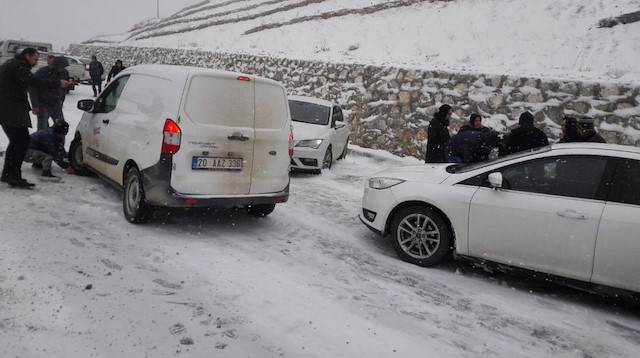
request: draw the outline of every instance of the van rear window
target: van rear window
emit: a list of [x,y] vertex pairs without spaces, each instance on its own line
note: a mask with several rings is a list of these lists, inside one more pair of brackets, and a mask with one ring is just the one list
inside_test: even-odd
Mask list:
[[190,82],[184,107],[185,113],[193,122],[201,124],[212,124],[233,127],[254,127],[254,82],[238,81],[235,76],[231,77],[194,76]]

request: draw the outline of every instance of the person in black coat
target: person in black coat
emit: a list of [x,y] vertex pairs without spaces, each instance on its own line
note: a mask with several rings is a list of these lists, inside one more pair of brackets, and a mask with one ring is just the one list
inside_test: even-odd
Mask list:
[[30,143],[25,158],[25,162],[33,163],[42,168],[42,176],[52,178],[60,178],[52,174],[52,161],[54,161],[69,174],[74,174],[73,170],[70,166],[67,160],[67,154],[64,148],[65,141],[65,137],[68,132],[69,126],[63,119],[57,119],[52,126],[35,132],[30,137]]
[[507,153],[514,153],[531,149],[548,145],[549,143],[546,134],[541,130],[535,127],[534,126],[534,116],[529,112],[523,112],[519,118],[519,127],[512,130],[506,141],[506,149]]
[[427,145],[425,159],[425,163],[442,163],[446,162],[445,153],[445,147],[450,138],[450,134],[448,128],[453,110],[450,105],[445,104],[441,106],[428,126],[427,141]]
[[101,63],[97,59],[97,58],[94,54],[91,58],[91,61],[89,65],[89,72],[91,79],[92,85],[92,89],[94,93],[94,97],[96,97],[98,93],[102,92],[102,76],[104,72],[104,69]]
[[118,59],[112,67],[109,73],[107,78],[107,82],[108,82],[120,72],[126,68],[125,66],[124,68],[122,61]]
[[480,114],[476,113],[472,113],[469,119],[469,123],[464,125],[460,128],[460,131],[465,131],[469,130],[474,131],[480,131],[487,132],[491,131],[491,129],[482,125],[482,118]]
[[31,68],[36,65],[40,55],[35,48],[25,48],[22,52],[6,62],[0,68],[0,124],[9,140],[3,169],[0,181],[6,182],[12,187],[25,188],[32,187],[34,184],[28,182],[22,178],[21,168],[30,139],[28,129],[31,125],[31,119],[29,115],[30,107],[27,96],[27,92],[30,86],[38,87],[53,88],[61,87],[66,88],[70,86],[71,82],[64,80],[39,78],[32,75]]
[[[31,100],[32,112],[37,115],[37,131],[49,127],[49,118],[55,119],[64,117],[62,106],[65,95],[65,91],[59,88],[45,88],[32,86],[29,91],[29,96]],[[68,79],[68,74],[65,68],[70,65],[68,61],[65,57],[55,57],[52,61],[50,65],[42,67],[35,73],[35,77],[47,79]]]
[[448,162],[457,163],[474,163],[487,160],[493,148],[497,148],[501,146],[499,133],[493,130],[485,131],[474,130],[462,127],[457,134],[451,137],[446,147],[446,156]]

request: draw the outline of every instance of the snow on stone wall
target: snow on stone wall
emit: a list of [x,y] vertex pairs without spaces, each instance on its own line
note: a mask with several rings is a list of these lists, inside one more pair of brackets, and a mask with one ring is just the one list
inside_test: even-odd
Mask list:
[[107,69],[118,59],[122,59],[126,66],[149,63],[196,66],[254,74],[280,81],[291,95],[306,95],[331,100],[343,107],[351,133],[351,142],[365,148],[382,149],[397,155],[423,157],[429,121],[440,105],[449,103],[454,109],[452,133],[465,123],[471,113],[477,112],[485,118],[482,123],[504,134],[517,126],[518,116],[525,111],[533,112],[537,127],[544,130],[553,142],[561,136],[560,121],[564,115],[587,116],[594,118],[601,134],[608,142],[636,146],[640,145],[640,84],[635,86],[590,82],[582,82],[494,75],[444,72],[377,66],[332,63],[240,54],[228,54],[178,49],[71,45],[69,52],[73,54],[86,57],[95,54]]

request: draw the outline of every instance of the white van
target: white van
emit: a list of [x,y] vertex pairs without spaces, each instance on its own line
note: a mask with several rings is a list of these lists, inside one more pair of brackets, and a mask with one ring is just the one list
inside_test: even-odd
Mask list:
[[123,208],[126,219],[134,223],[149,221],[155,207],[246,206],[254,215],[265,216],[272,212],[276,203],[287,202],[289,193],[289,162],[293,151],[289,108],[283,86],[272,80],[244,74],[202,68],[162,65],[141,65],[128,68],[114,78],[96,100],[80,100],[77,108],[86,111],[77,127],[70,149],[70,164],[80,175],[90,170],[123,190]]
[[40,42],[35,42],[19,40],[4,40],[0,42],[0,64],[1,64],[8,60],[13,58],[16,54],[21,52],[24,48],[30,47],[35,48],[40,54],[41,52],[41,58],[46,66],[46,57],[42,55],[48,53],[52,52],[52,44],[48,43]]

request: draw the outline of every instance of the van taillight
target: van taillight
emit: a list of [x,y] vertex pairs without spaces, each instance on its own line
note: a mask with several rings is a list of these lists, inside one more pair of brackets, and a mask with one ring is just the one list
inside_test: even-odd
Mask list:
[[244,76],[240,76],[236,79],[238,80],[243,81],[250,81],[250,77]]
[[293,157],[294,147],[293,142],[294,144],[294,137],[293,130],[290,130],[289,139],[289,145],[288,150],[290,158],[291,157]]
[[181,137],[181,130],[177,124],[171,119],[166,119],[163,131],[163,140],[161,152],[163,154],[174,154],[178,151],[180,147]]

